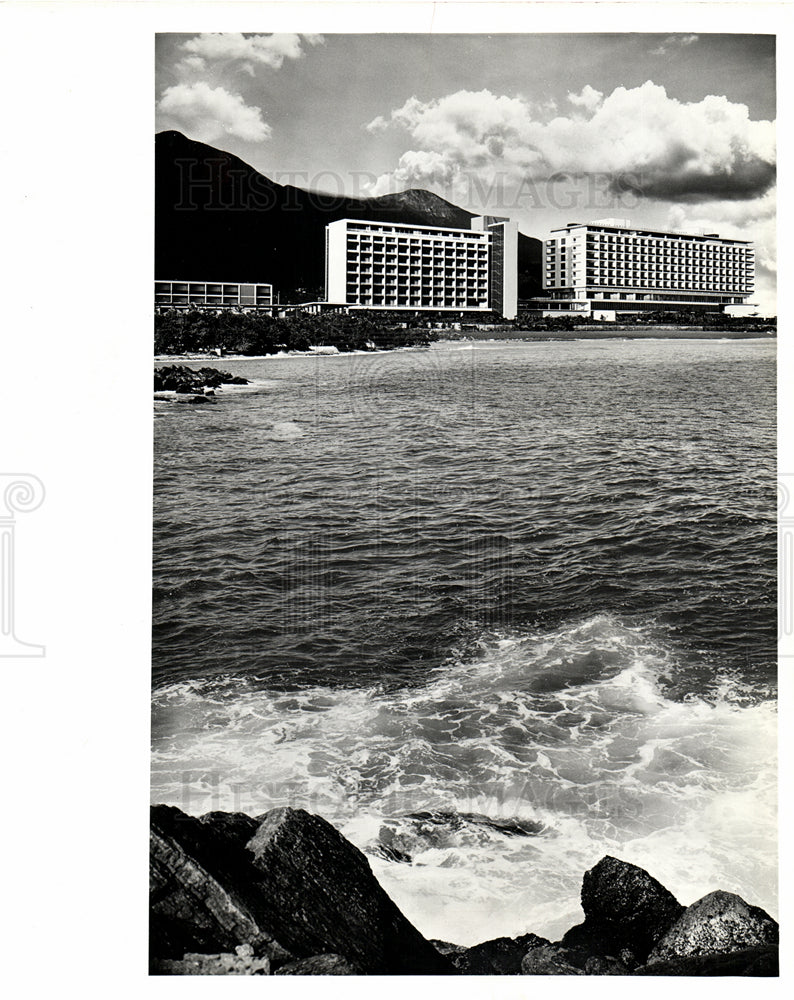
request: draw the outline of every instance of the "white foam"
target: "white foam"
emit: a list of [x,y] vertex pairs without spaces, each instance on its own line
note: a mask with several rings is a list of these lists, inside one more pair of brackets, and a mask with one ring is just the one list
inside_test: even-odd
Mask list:
[[[607,852],[647,868],[686,903],[717,887],[738,892],[750,902],[776,912],[776,826],[775,711],[773,702],[747,703],[727,680],[714,698],[677,701],[666,696],[658,678],[677,669],[675,651],[608,616],[598,616],[548,634],[491,637],[474,660],[452,663],[433,673],[424,686],[399,690],[317,688],[282,694],[235,681],[174,685],[156,693],[153,797],[199,813],[211,808],[240,809],[255,814],[277,805],[299,806],[324,815],[369,853],[377,876],[405,913],[426,935],[464,943],[528,930],[554,937],[577,919],[581,874]],[[536,835],[511,835],[482,823],[459,820],[468,815],[539,824]],[[377,853],[389,841],[411,857],[412,864],[386,860]],[[433,810],[438,815],[423,824],[409,814]]]

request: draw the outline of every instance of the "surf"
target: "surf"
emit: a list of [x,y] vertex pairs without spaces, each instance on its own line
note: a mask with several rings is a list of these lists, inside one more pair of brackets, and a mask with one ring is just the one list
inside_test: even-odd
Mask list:
[[610,615],[599,615],[544,633],[486,634],[477,653],[465,660],[453,658],[420,684],[392,689],[323,686],[281,692],[242,678],[183,682],[159,688],[154,697],[153,798],[198,814],[215,808],[259,814],[280,804],[303,808],[327,817],[364,851],[384,888],[424,934],[471,945],[484,937],[533,931],[552,937],[577,920],[580,874],[608,852],[649,870],[674,892],[698,896],[720,885],[776,913],[775,704],[726,676],[710,694],[674,698],[671,692],[683,654],[653,629],[629,625]]

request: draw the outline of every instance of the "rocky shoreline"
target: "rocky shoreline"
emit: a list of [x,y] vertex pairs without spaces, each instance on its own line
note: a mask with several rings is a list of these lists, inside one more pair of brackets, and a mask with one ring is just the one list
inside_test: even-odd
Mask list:
[[249,385],[249,380],[241,376],[207,367],[195,370],[183,365],[174,365],[154,369],[154,399],[192,403],[202,403],[211,402],[216,390],[224,385]]
[[555,943],[531,933],[514,938],[498,938],[470,947],[425,939],[405,917],[376,881],[365,855],[324,819],[299,809],[278,808],[256,818],[240,813],[211,812],[201,817],[189,816],[173,806],[157,805],[151,810],[150,933],[150,973],[157,975],[503,975],[778,976],[778,924],[764,911],[725,891],[714,891],[686,908],[645,870],[607,855],[583,876],[581,899],[585,919]]

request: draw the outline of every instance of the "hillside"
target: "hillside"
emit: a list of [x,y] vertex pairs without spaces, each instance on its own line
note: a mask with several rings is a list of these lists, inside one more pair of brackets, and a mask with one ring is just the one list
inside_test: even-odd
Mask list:
[[[272,283],[284,302],[322,297],[324,282],[325,226],[336,219],[351,218],[467,228],[474,214],[424,190],[411,190],[374,198],[357,198],[326,195],[271,181],[236,156],[188,138],[176,131],[164,131],[155,136],[155,277],[165,279],[263,281]],[[539,293],[541,242],[519,233],[519,298]]]

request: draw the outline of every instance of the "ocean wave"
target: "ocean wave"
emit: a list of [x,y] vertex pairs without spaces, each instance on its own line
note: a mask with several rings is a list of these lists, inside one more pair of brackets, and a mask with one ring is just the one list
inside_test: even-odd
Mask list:
[[387,891],[425,934],[467,943],[498,934],[559,933],[577,919],[581,873],[607,852],[647,868],[674,892],[703,894],[719,885],[776,912],[775,830],[775,704],[726,676],[709,697],[672,697],[682,653],[652,626],[629,626],[612,615],[598,615],[546,633],[485,635],[475,656],[451,660],[420,685],[397,688],[314,687],[284,692],[236,677],[170,684],[154,692],[153,798],[198,813],[222,807],[257,814],[280,804],[301,807],[325,816],[369,854],[372,866]]

